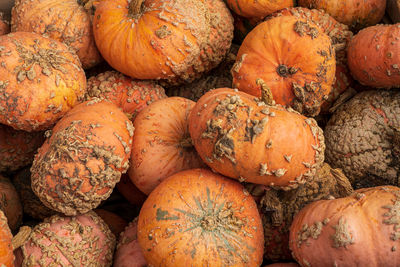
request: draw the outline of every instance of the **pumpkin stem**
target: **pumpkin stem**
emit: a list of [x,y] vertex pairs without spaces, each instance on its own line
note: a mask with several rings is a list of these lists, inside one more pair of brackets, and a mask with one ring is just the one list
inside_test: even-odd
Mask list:
[[32,231],[31,227],[27,226],[22,226],[21,228],[20,226],[19,232],[12,238],[12,242],[13,250],[14,250],[20,247],[25,244],[25,243],[28,239],[29,238]]
[[273,190],[266,191],[261,201],[262,211],[265,214],[269,214],[272,221],[272,225],[277,226],[281,226],[284,221],[284,215],[283,210],[282,203],[278,196],[277,191]]
[[262,101],[266,103],[267,105],[271,105],[272,106],[276,104],[273,98],[273,96],[271,90],[268,86],[263,80],[259,78],[259,79],[256,80],[257,85],[260,85],[261,87],[261,97]]
[[141,14],[142,10],[142,8],[143,0],[131,0],[129,4],[129,14],[133,17],[135,17]]
[[193,147],[193,145],[191,137],[187,137],[187,138],[182,139],[179,144],[179,147],[184,148],[188,148]]
[[354,191],[352,185],[344,174],[341,169],[337,169],[331,168],[330,171],[336,182],[336,187],[338,188],[337,192],[343,192],[344,194],[343,196],[351,195]]
[[292,67],[288,67],[285,65],[279,65],[276,70],[277,72],[280,76],[285,78],[296,73],[298,70],[298,68]]

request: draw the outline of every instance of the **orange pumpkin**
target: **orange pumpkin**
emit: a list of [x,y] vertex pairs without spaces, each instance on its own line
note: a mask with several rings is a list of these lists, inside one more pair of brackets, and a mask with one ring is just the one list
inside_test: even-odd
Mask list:
[[14,256],[13,252],[12,239],[13,237],[9,227],[7,223],[7,219],[3,212],[3,211],[0,210],[0,263],[5,266],[8,267],[14,267]]
[[184,170],[206,166],[198,155],[192,143],[188,128],[188,123],[189,115],[195,103],[188,99],[180,97],[170,97],[155,102],[143,109],[134,120],[133,125],[135,129],[130,160],[130,167],[128,171],[129,176],[133,183],[144,193],[148,195],[163,179],[175,173]]
[[0,122],[16,129],[29,131],[44,130],[49,128],[69,110],[75,105],[82,101],[86,88],[86,77],[76,54],[66,45],[35,33],[21,32],[17,32],[0,36],[0,64],[4,67],[0,67]]
[[131,204],[135,206],[141,206],[144,202],[147,197],[144,193],[139,190],[132,182],[127,173],[126,173],[121,176],[121,177],[120,181],[116,184],[116,187],[120,194]]
[[311,203],[302,209],[295,217],[290,229],[290,247],[296,260],[303,266],[317,267],[322,266],[341,266],[345,267],[356,266],[377,266],[394,267],[400,265],[400,252],[398,248],[399,236],[399,223],[400,188],[392,186],[377,187],[360,189],[350,196],[332,200],[322,200]]
[[0,35],[2,35],[6,34],[10,32],[10,26],[8,21],[4,19],[4,13],[2,12],[0,12]]
[[226,0],[227,4],[230,9],[240,16],[247,18],[251,18],[261,20],[266,16],[271,14],[276,11],[289,7],[293,7],[296,1],[292,0],[273,0],[275,1],[267,0],[254,1],[244,0]]
[[298,0],[298,5],[312,9],[320,9],[324,10],[338,21],[347,25],[356,30],[365,27],[377,24],[381,20],[384,15],[386,6],[386,0],[349,0],[343,1],[321,0]]
[[263,267],[300,267],[300,265],[296,263],[276,263],[272,264],[266,265]]
[[131,122],[123,112],[114,104],[106,100],[98,100],[87,101],[75,107],[69,112],[57,123],[36,155],[31,169],[32,175],[32,188],[34,192],[46,206],[66,215],[74,215],[86,212],[98,206],[102,200],[107,199],[120,179],[121,173],[127,171],[129,164],[130,148],[134,130]]
[[11,28],[13,32],[21,31],[28,32],[34,32],[49,38],[62,42],[66,44],[76,51],[84,69],[90,68],[99,63],[102,59],[99,52],[96,47],[92,30],[92,14],[90,1],[86,0],[36,0],[32,1],[16,0],[12,10],[11,23]]
[[357,80],[363,85],[379,88],[395,88],[400,87],[400,48],[399,44],[400,32],[400,24],[395,24],[393,25],[378,25],[366,28],[357,33],[351,41],[348,48],[348,65],[353,76]]
[[95,97],[109,100],[121,108],[132,121],[138,113],[145,107],[156,100],[162,99],[167,97],[165,93],[164,88],[152,81],[144,81],[134,80],[116,71],[107,71],[91,77],[87,81],[88,87],[87,89],[86,100],[92,99]]
[[235,64],[231,70],[233,78],[233,87],[255,96],[261,96],[262,87],[268,86],[276,103],[292,107],[304,115],[313,116],[318,114],[323,100],[327,98],[334,82],[336,65],[335,52],[329,36],[315,24],[308,20],[291,16],[277,16],[269,19],[257,25],[246,37],[239,50]]
[[100,2],[96,8],[93,25],[95,40],[99,50],[107,62],[115,69],[133,78],[140,79],[162,79],[174,83],[190,82],[196,78],[202,73],[211,69],[219,64],[229,49],[233,36],[233,20],[224,2],[220,0],[206,0],[202,1],[188,0],[179,0],[175,1],[167,0],[158,1],[150,0],[105,0]]
[[324,159],[324,138],[321,130],[317,125],[314,119],[305,117],[290,109],[286,109],[280,106],[267,105],[260,100],[248,94],[227,88],[219,88],[206,93],[196,104],[189,117],[189,131],[195,147],[204,162],[214,170],[226,176],[248,182],[267,185],[273,185],[286,189],[294,188],[312,178],[316,170],[322,163]]
[[263,243],[262,223],[255,202],[241,184],[205,169],[192,169],[177,173],[167,178],[149,195],[140,212],[138,222],[138,241],[147,263],[153,266],[213,266],[217,267],[224,266],[258,266],[262,263]]

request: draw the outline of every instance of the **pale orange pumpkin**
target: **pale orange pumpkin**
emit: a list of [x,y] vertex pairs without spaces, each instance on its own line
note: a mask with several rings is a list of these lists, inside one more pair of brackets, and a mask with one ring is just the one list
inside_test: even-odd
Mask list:
[[292,0],[273,0],[275,1],[267,0],[254,1],[244,0],[226,0],[227,4],[230,9],[240,16],[248,18],[256,19],[260,21],[266,16],[271,14],[276,11],[289,7],[293,7],[296,1]]

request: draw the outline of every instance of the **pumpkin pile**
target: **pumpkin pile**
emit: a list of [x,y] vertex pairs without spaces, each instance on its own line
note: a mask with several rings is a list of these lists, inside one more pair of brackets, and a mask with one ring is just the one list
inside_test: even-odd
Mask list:
[[7,0],[0,3],[0,266],[72,266],[76,267],[211,266],[290,266],[315,267],[336,266],[399,267],[400,210],[400,2],[389,0],[258,0]]

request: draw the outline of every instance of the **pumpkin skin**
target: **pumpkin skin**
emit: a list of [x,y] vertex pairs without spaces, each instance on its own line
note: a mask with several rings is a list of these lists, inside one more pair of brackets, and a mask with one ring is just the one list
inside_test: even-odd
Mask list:
[[11,182],[9,178],[0,175],[0,208],[4,213],[7,218],[7,222],[9,227],[12,232],[16,232],[18,228],[22,223],[23,209],[18,193],[15,187]]
[[299,267],[301,266],[296,263],[275,263],[273,264],[263,266],[266,267]]
[[202,160],[198,155],[192,143],[188,128],[189,115],[196,102],[180,97],[170,97],[155,102],[143,109],[138,115],[133,123],[135,130],[132,146],[130,161],[130,166],[128,173],[131,180],[142,192],[148,195],[162,180],[171,175],[180,171],[193,168],[206,167]]
[[269,19],[257,25],[245,38],[239,50],[235,64],[231,70],[233,78],[233,87],[257,97],[261,96],[261,87],[266,86],[270,88],[273,97],[277,104],[289,106],[307,116],[316,116],[319,112],[323,100],[327,98],[334,82],[336,65],[335,52],[330,39],[318,26],[307,20],[293,16],[277,16]]
[[12,240],[13,236],[9,227],[7,223],[7,219],[3,212],[3,211],[0,210],[0,262],[7,267],[14,267],[14,257],[15,259],[13,252]]
[[398,244],[398,229],[399,219],[398,212],[400,188],[392,186],[377,187],[360,189],[350,196],[332,200],[322,200],[311,203],[301,210],[295,217],[290,229],[290,247],[296,260],[303,266],[341,266],[345,267],[356,266],[386,266],[390,267],[399,266],[400,250],[396,249]]
[[159,266],[211,266],[258,266],[262,263],[263,243],[262,225],[255,202],[240,183],[214,173],[205,169],[192,169],[177,173],[167,178],[149,195],[140,212],[138,222],[138,241],[148,265]]
[[159,1],[149,0],[142,1],[114,0],[106,0],[100,2],[96,7],[93,25],[95,40],[98,48],[105,60],[115,69],[135,79],[163,79],[169,83],[176,84],[192,81],[202,73],[211,69],[219,64],[229,49],[233,36],[233,20],[227,7],[221,0],[207,0],[203,1],[185,0],[172,1],[168,0]]
[[44,36],[64,43],[71,47],[77,54],[84,69],[90,68],[99,63],[102,59],[100,54],[96,47],[92,30],[91,16],[90,6],[84,7],[87,1],[67,0],[38,0],[32,1],[16,0],[12,10],[11,23],[11,31],[16,32],[20,31],[27,32],[34,32]]
[[114,104],[106,100],[96,99],[98,100],[87,101],[75,107],[57,123],[36,155],[31,169],[32,188],[34,192],[47,207],[69,216],[84,213],[98,206],[101,201],[109,197],[116,183],[120,180],[121,174],[128,169],[131,144],[134,130],[131,122],[123,112]]
[[103,209],[94,209],[93,211],[99,216],[103,219],[103,220],[108,226],[111,231],[116,237],[120,235],[121,232],[123,232],[128,223],[127,221],[116,214],[107,210]]
[[0,12],[0,35],[8,34],[10,31],[10,27],[9,22],[4,19],[4,13],[2,12]]
[[386,0],[350,0],[342,1],[320,0],[298,0],[298,5],[304,7],[312,9],[322,9],[336,19],[336,20],[349,26],[353,29],[356,30],[369,26],[377,24],[383,17],[385,12],[386,4]]
[[167,98],[164,88],[152,81],[144,81],[134,80],[116,71],[107,71],[91,77],[88,80],[87,93],[85,97],[86,100],[90,100],[96,97],[109,100],[121,108],[132,121],[135,117],[144,107],[157,100]]
[[141,206],[144,202],[147,197],[147,195],[140,191],[132,182],[127,173],[123,174],[122,174],[120,181],[116,184],[116,187],[119,192],[129,203],[135,206]]
[[11,127],[1,124],[0,125],[0,172],[14,171],[19,169],[32,163],[35,154],[37,150],[43,143],[45,139],[43,132],[28,132],[24,131],[16,130]]
[[293,7],[295,3],[294,4],[294,0],[276,0],[272,1],[268,0],[255,1],[243,0],[226,0],[227,4],[230,9],[240,16],[247,18],[251,18],[261,20],[266,16],[271,14],[276,11],[289,7]]
[[398,40],[400,37],[400,24],[396,24],[394,25],[377,25],[366,28],[357,33],[351,41],[348,48],[348,65],[353,76],[357,80],[363,85],[378,88],[396,88],[400,86],[400,68],[399,64],[400,60],[400,49],[398,44]]
[[0,68],[0,76],[2,80],[0,84],[0,123],[8,125],[18,130],[33,131],[45,130],[49,128],[69,110],[78,103],[82,101],[86,88],[86,77],[78,58],[74,52],[64,44],[44,37],[35,33],[21,32],[16,32],[0,36],[0,47],[4,50],[0,54],[0,61],[4,67]]
[[206,93],[196,104],[191,113],[189,120],[189,130],[192,140],[197,151],[205,163],[214,170],[228,177],[254,183],[274,186],[284,189],[294,188],[312,178],[316,170],[322,163],[324,159],[324,140],[322,131],[312,118],[307,118],[290,109],[286,109],[280,106],[270,106],[248,94],[227,88],[219,88]]

